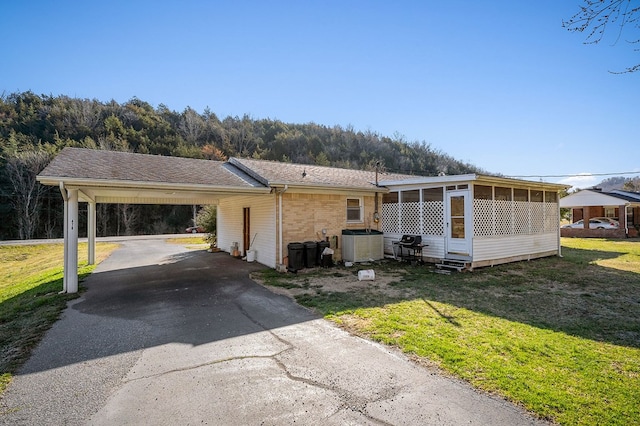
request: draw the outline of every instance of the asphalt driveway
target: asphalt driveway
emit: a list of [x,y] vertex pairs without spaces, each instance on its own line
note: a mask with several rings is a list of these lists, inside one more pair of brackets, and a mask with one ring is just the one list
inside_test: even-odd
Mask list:
[[347,334],[284,297],[272,293],[248,279],[248,272],[262,267],[234,259],[226,254],[191,251],[159,240],[127,241],[86,280],[87,293],[73,302],[43,340],[0,401],[0,424],[23,425],[141,425],[179,425],[198,424],[223,425],[353,424],[362,425],[456,425],[463,424],[508,425],[543,424],[501,399],[476,392],[465,384],[416,365],[397,352]]

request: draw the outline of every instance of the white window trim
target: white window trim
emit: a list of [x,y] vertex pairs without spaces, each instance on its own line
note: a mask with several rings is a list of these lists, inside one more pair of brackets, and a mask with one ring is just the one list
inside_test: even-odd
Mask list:
[[[347,223],[363,223],[364,221],[364,209],[363,198],[361,197],[347,197],[345,201],[346,213]],[[359,204],[359,219],[357,220],[349,220],[349,213],[348,200],[358,200]]]

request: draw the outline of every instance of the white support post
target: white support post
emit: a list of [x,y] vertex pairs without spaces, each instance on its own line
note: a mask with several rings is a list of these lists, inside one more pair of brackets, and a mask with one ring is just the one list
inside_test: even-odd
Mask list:
[[63,276],[63,286],[62,293],[66,293],[68,286],[68,267],[69,269],[68,260],[68,243],[69,245],[68,236],[68,224],[67,226],[68,218],[68,200],[65,193],[64,206],[64,223],[63,227],[64,241],[64,253]]
[[67,192],[62,181],[59,184],[60,191],[63,198],[64,209],[63,222],[64,251],[63,260],[63,287],[61,293],[66,293],[67,289],[68,269],[68,228],[67,224],[68,220],[68,199]]
[[65,245],[67,248],[67,261],[65,265],[64,275],[67,276],[66,293],[78,293],[78,189],[67,189],[68,202],[68,210],[66,226],[67,229],[65,241]]
[[88,236],[88,265],[95,265],[95,254],[96,232],[96,202],[89,202],[88,205],[87,236]]

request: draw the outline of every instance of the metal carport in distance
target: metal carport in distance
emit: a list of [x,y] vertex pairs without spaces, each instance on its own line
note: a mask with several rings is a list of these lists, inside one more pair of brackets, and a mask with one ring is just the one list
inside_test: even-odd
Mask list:
[[89,264],[95,264],[96,210],[96,204],[104,203],[190,205],[217,204],[221,198],[241,194],[268,195],[271,189],[226,162],[150,155],[67,147],[63,149],[45,169],[36,177],[41,184],[59,187],[64,201],[64,275],[63,292],[74,293],[78,291],[77,259],[78,255],[78,202],[88,202],[88,216],[87,225]]

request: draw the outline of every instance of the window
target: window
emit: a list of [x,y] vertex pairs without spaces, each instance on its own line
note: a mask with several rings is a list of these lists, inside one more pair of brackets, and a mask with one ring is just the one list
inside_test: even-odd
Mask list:
[[412,190],[408,191],[402,191],[402,203],[419,202],[420,200],[420,191],[418,190]]
[[359,198],[347,198],[347,222],[362,222],[362,200]]
[[557,196],[558,196],[557,192],[547,191],[545,193],[545,202],[550,203],[556,203],[557,201]]
[[493,199],[492,192],[492,188],[491,186],[479,185],[474,185],[474,199],[488,200],[492,200]]
[[517,201],[528,201],[528,190],[526,189],[516,189],[518,188],[514,189],[514,200]]
[[616,208],[614,207],[605,207],[604,209],[605,213],[604,215],[605,217],[617,219],[616,210]]
[[398,202],[398,192],[388,192],[390,193],[383,194],[382,203],[385,204],[397,204]]
[[495,187],[495,200],[511,201],[512,197],[511,188],[503,187]]
[[531,190],[530,195],[530,201],[533,202],[543,202],[543,191],[537,190]]
[[443,201],[443,188],[441,187],[436,187],[438,188],[433,188],[423,189],[423,201],[427,202],[430,201]]

